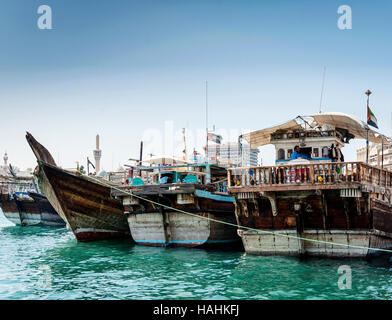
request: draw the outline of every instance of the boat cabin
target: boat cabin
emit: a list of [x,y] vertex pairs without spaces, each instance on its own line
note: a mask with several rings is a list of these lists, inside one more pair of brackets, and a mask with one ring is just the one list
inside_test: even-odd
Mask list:
[[189,183],[198,184],[222,183],[222,187],[226,189],[223,184],[226,183],[227,175],[227,168],[213,164],[202,164],[168,165],[163,166],[163,165],[147,167],[143,166],[133,168],[130,172],[128,180],[128,184],[132,186],[150,185],[179,184]]
[[[387,138],[369,128],[364,122],[342,113],[323,113],[310,116],[301,116],[280,125],[244,134],[239,138],[248,142],[251,148],[255,148],[269,144],[275,145],[275,166],[270,166],[229,169],[229,186],[235,187],[260,185],[264,187],[271,184],[284,186],[295,183],[299,184],[330,183],[334,184],[338,181],[358,181],[360,175],[367,171],[358,163],[346,163],[341,149],[353,139],[366,139],[374,143],[380,143]],[[292,156],[297,146],[296,156]]]
[[[363,127],[363,124],[352,118],[345,119],[342,114],[335,114],[321,114],[313,116],[299,116],[293,120],[289,121],[284,124],[246,134],[240,137],[248,142],[251,147],[257,147],[268,144],[274,145],[275,149],[275,161],[276,165],[284,165],[305,162],[300,160],[309,160],[304,163],[339,162],[344,160],[341,148],[356,136],[350,132],[351,126],[357,131],[359,126]],[[297,156],[293,156],[296,147],[298,145]]]
[[[306,159],[313,162],[330,161],[334,160],[339,161],[341,160],[341,150],[344,146],[343,138],[340,132],[329,127],[323,127],[325,128],[307,129],[302,129],[288,130],[283,132],[279,131],[275,133],[271,134],[271,144],[275,145],[276,157],[276,164],[281,164],[296,160],[291,158],[295,150],[294,151],[295,145],[299,147],[300,158]],[[335,148],[335,153],[332,157],[332,149]]]

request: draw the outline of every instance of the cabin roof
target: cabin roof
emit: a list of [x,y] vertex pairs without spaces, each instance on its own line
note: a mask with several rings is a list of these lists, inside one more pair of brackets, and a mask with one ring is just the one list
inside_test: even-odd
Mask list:
[[[329,113],[324,113],[307,116],[299,116],[294,119],[279,125],[268,128],[247,133],[240,136],[243,138],[249,143],[251,148],[255,148],[272,143],[271,142],[271,134],[280,131],[284,132],[296,130],[319,130],[320,127],[324,125],[330,125],[338,129],[344,130],[358,139],[366,139],[368,129],[369,133],[369,142],[381,143],[383,136],[371,128],[364,122],[344,113],[334,112]],[[297,122],[298,118],[304,120],[308,126],[307,129]],[[305,120],[311,118],[310,122]]]
[[156,157],[143,161],[143,162],[157,165],[160,164],[176,164],[180,165],[187,164],[187,161],[186,161],[182,159],[171,157],[159,156],[161,157]]

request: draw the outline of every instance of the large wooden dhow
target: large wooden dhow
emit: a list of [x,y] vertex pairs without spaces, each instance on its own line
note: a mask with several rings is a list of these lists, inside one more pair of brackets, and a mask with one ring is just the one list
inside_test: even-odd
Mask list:
[[[253,148],[270,143],[276,147],[276,164],[272,166],[230,169],[228,175],[229,189],[236,199],[236,219],[240,227],[238,232],[242,239],[246,252],[263,255],[303,255],[329,257],[365,257],[381,252],[373,249],[392,249],[392,172],[360,162],[343,162],[341,148],[352,138],[366,138],[375,143],[380,143],[384,138],[373,131],[364,123],[344,114],[336,113],[328,113],[305,117],[301,117],[278,126],[253,132],[242,136]],[[300,147],[299,153],[305,158],[290,159],[295,145]]]
[[117,188],[112,190],[113,197],[122,199],[132,237],[136,244],[151,246],[168,247],[166,246],[185,247],[224,246],[228,249],[241,243],[236,231],[234,208],[234,198],[227,194],[227,173],[225,168],[214,165],[204,164],[185,164],[187,165],[143,167],[134,169],[135,176],[132,180],[132,185],[125,187],[121,190]]
[[121,201],[111,198],[110,193],[110,187],[107,186],[109,182],[101,182],[94,178],[83,175],[78,172],[72,172],[57,167],[52,157],[46,148],[36,141],[32,135],[27,133],[26,138],[38,161],[39,168],[36,174],[41,188],[51,204],[66,222],[68,227],[72,230],[77,240],[82,241],[89,241],[114,238],[129,237],[130,234],[126,218],[123,213],[124,210]]

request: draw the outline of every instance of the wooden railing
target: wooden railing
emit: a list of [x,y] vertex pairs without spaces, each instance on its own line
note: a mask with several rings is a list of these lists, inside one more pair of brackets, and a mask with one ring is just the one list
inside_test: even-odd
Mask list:
[[382,170],[360,162],[356,162],[332,163],[327,163],[287,165],[241,168],[232,168],[228,170],[228,188],[241,187],[252,187],[278,185],[293,185],[297,184],[320,185],[357,182],[384,187],[392,187],[392,171]]

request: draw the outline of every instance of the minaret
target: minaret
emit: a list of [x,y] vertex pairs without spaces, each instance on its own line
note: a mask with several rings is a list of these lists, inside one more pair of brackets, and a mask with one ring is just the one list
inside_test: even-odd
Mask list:
[[95,160],[95,170],[97,174],[100,172],[100,168],[101,150],[99,148],[99,136],[97,133],[96,138],[96,148],[93,152]]
[[6,151],[3,158],[4,162],[4,167],[6,168],[8,165],[8,156]]

